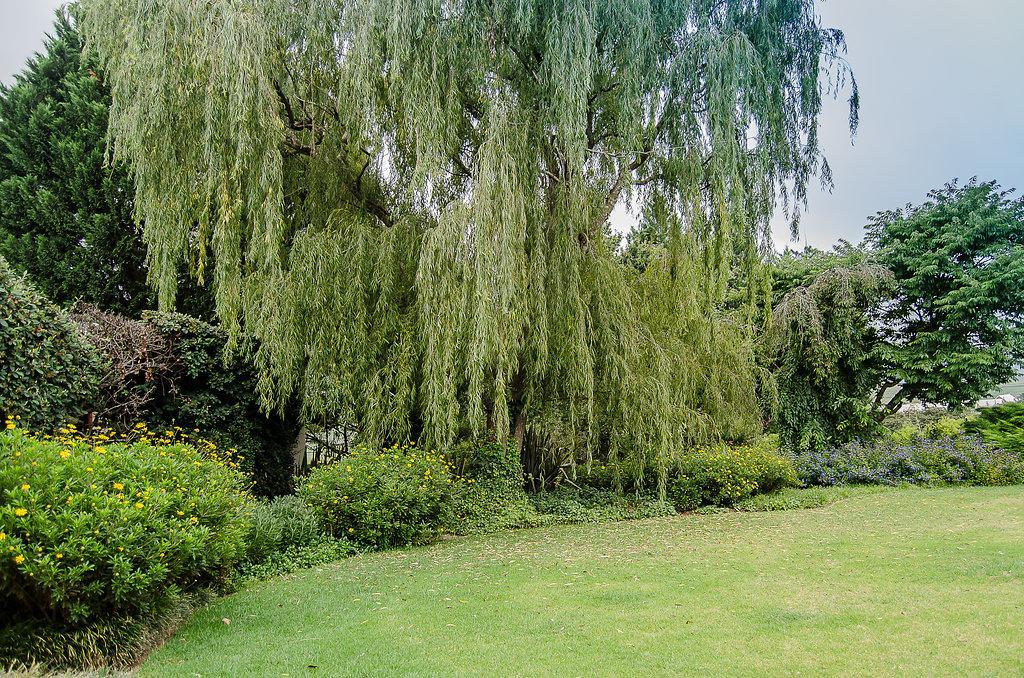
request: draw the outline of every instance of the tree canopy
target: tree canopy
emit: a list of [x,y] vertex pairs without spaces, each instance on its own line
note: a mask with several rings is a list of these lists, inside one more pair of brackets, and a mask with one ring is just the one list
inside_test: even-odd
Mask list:
[[[751,401],[754,379],[748,328],[719,310],[726,281],[737,260],[753,271],[768,242],[768,219],[780,194],[793,215],[815,173],[829,177],[817,143],[822,98],[848,81],[842,33],[820,26],[812,0],[572,0],[542,1],[336,0],[81,0],[79,12],[89,46],[106,71],[114,100],[110,118],[114,158],[130,162],[161,304],[173,303],[181,260],[215,284],[218,313],[233,339],[252,342],[268,404],[300,392],[307,414],[334,413],[357,423],[372,440],[420,437],[441,445],[464,433],[558,436],[586,450],[656,456],[687,440],[721,435],[733,400]],[[628,199],[640,210],[660,203],[670,243],[659,263],[641,273],[620,264],[603,233],[612,210]],[[854,85],[850,123],[857,123]]]
[[81,299],[122,313],[136,314],[154,303],[154,296],[146,281],[145,246],[132,217],[134,187],[125,168],[104,168],[104,153],[109,97],[94,64],[81,60],[82,41],[64,13],[58,13],[52,36],[46,39],[43,53],[30,60],[11,86],[0,86],[0,252],[14,269],[28,273],[37,287],[51,300],[64,305]]
[[880,337],[872,319],[891,282],[891,274],[883,267],[869,259],[863,250],[842,246],[831,252],[810,250],[796,256],[788,255],[777,267],[784,282],[805,279],[804,284],[793,287],[774,306],[766,338],[769,360],[778,385],[776,420],[783,448],[791,450],[821,449],[846,442],[872,430],[877,424],[871,401],[886,376],[880,360]]
[[[140,227],[133,216],[135,186],[127,168],[105,166],[105,154],[110,94],[96,60],[82,57],[83,40],[67,10],[58,10],[52,34],[46,39],[43,53],[31,59],[11,86],[0,86],[0,252],[14,269],[28,274],[35,285],[54,303],[66,307],[82,302],[136,318],[142,310],[155,307],[156,297],[147,281],[146,248]],[[182,275],[185,267],[179,265],[174,273],[182,282],[177,301],[178,307],[200,317],[213,316],[212,296]]]
[[868,225],[866,242],[856,247],[844,242],[828,252],[813,249],[786,254],[773,264],[777,298],[768,334],[769,366],[778,376],[779,400],[778,424],[784,445],[795,450],[841,443],[866,432],[910,399],[957,408],[975,403],[999,384],[1010,380],[1024,359],[1024,291],[1019,282],[1024,274],[1024,202],[994,182],[972,180],[963,186],[955,181],[931,193],[924,204],[878,213]]
[[1024,199],[1013,197],[1013,190],[1003,190],[995,181],[983,182],[974,179],[963,185],[955,181],[929,193],[926,203],[877,214],[868,226],[868,240],[882,264],[892,271],[896,283],[894,296],[880,309],[879,322],[886,345],[884,358],[889,371],[885,385],[899,388],[888,404],[890,411],[910,398],[959,407],[984,397],[992,388],[1011,379],[1024,360],[1024,226]]

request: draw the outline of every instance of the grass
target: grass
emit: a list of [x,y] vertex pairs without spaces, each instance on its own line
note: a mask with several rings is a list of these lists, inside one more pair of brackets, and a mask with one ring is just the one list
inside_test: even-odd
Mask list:
[[735,508],[745,512],[775,511],[815,508],[829,505],[846,499],[891,491],[891,487],[876,485],[855,485],[849,486],[814,487],[804,488],[787,488],[773,493],[756,495],[739,503]]
[[1024,488],[949,488],[862,493],[826,507],[807,510],[682,516],[621,523],[561,526],[453,540],[432,547],[365,555],[263,583],[218,601],[198,614],[142,667],[141,675],[618,675],[629,674],[690,675],[896,675],[1018,675],[1024,672],[1024,635],[1019,628],[1024,601]]

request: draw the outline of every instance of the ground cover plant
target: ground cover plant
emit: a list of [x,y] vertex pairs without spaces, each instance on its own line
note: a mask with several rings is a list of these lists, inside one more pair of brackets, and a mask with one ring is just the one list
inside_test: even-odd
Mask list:
[[263,674],[453,674],[624,675],[831,674],[1014,675],[1024,671],[1024,639],[1019,632],[1019,611],[1024,604],[1024,491],[1019,487],[916,489],[875,492],[814,510],[679,516],[632,522],[560,526],[462,539],[429,547],[362,555],[250,588],[204,609],[142,667],[140,676]]

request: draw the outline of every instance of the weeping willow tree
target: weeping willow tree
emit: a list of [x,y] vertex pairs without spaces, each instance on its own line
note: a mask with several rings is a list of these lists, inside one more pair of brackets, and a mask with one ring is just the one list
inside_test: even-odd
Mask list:
[[[489,431],[521,441],[528,431],[567,435],[587,454],[640,455],[658,467],[679,442],[723,434],[718,415],[738,393],[749,402],[751,379],[730,377],[750,328],[712,314],[739,251],[753,270],[768,242],[767,220],[780,196],[789,207],[799,204],[812,177],[829,173],[819,154],[817,125],[822,99],[847,78],[841,32],[821,28],[811,0],[398,0],[80,0],[81,29],[106,71],[114,101],[110,119],[112,155],[133,168],[154,285],[163,305],[174,304],[176,266],[187,260],[198,277],[213,280],[219,316],[233,338],[252,349],[260,370],[262,395],[271,406],[298,392],[309,416],[329,414],[355,422],[374,441],[418,436],[441,446],[461,435]],[[604,233],[613,208],[628,201],[640,208],[658,203],[670,226],[665,258],[640,276],[620,264]]]
[[[785,449],[795,452],[818,450],[845,443],[876,428],[879,423],[870,401],[884,374],[884,355],[879,339],[879,328],[872,321],[873,309],[882,299],[892,280],[891,271],[867,258],[859,257],[850,262],[825,268],[807,284],[796,287],[783,297],[775,307],[765,337],[771,363],[777,375],[780,404],[776,412],[781,445]],[[810,255],[825,263],[830,254]],[[816,262],[807,260],[806,265],[814,266]]]

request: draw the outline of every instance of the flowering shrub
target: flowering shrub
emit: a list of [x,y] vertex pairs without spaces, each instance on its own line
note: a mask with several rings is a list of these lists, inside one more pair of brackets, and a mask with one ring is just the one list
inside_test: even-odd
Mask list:
[[914,439],[907,443],[886,439],[873,442],[856,441],[834,449],[805,452],[795,457],[796,468],[802,481],[808,484],[826,486],[858,483],[892,485],[906,483],[926,485],[935,484],[1002,485],[1024,483],[1024,459],[1018,454],[995,447],[976,437],[961,435]]
[[0,606],[15,610],[14,617],[43,619],[57,627],[68,628],[114,618],[139,617],[159,613],[182,594],[221,581],[243,554],[250,502],[245,479],[227,455],[210,448],[205,455],[191,446],[177,444],[159,445],[148,439],[130,444],[83,440],[69,426],[56,438],[38,439],[8,423],[0,435]]
[[690,510],[703,505],[731,506],[756,494],[771,492],[797,484],[797,477],[791,461],[765,446],[750,446],[708,450],[699,450],[681,455],[677,461],[677,471],[669,482],[668,496],[678,510]]
[[360,545],[376,548],[409,544],[421,541],[435,533],[449,519],[454,501],[454,486],[457,481],[447,457],[406,444],[378,451],[361,448],[339,463],[318,468],[300,484],[298,494],[315,512],[323,525],[335,536],[345,537]]

